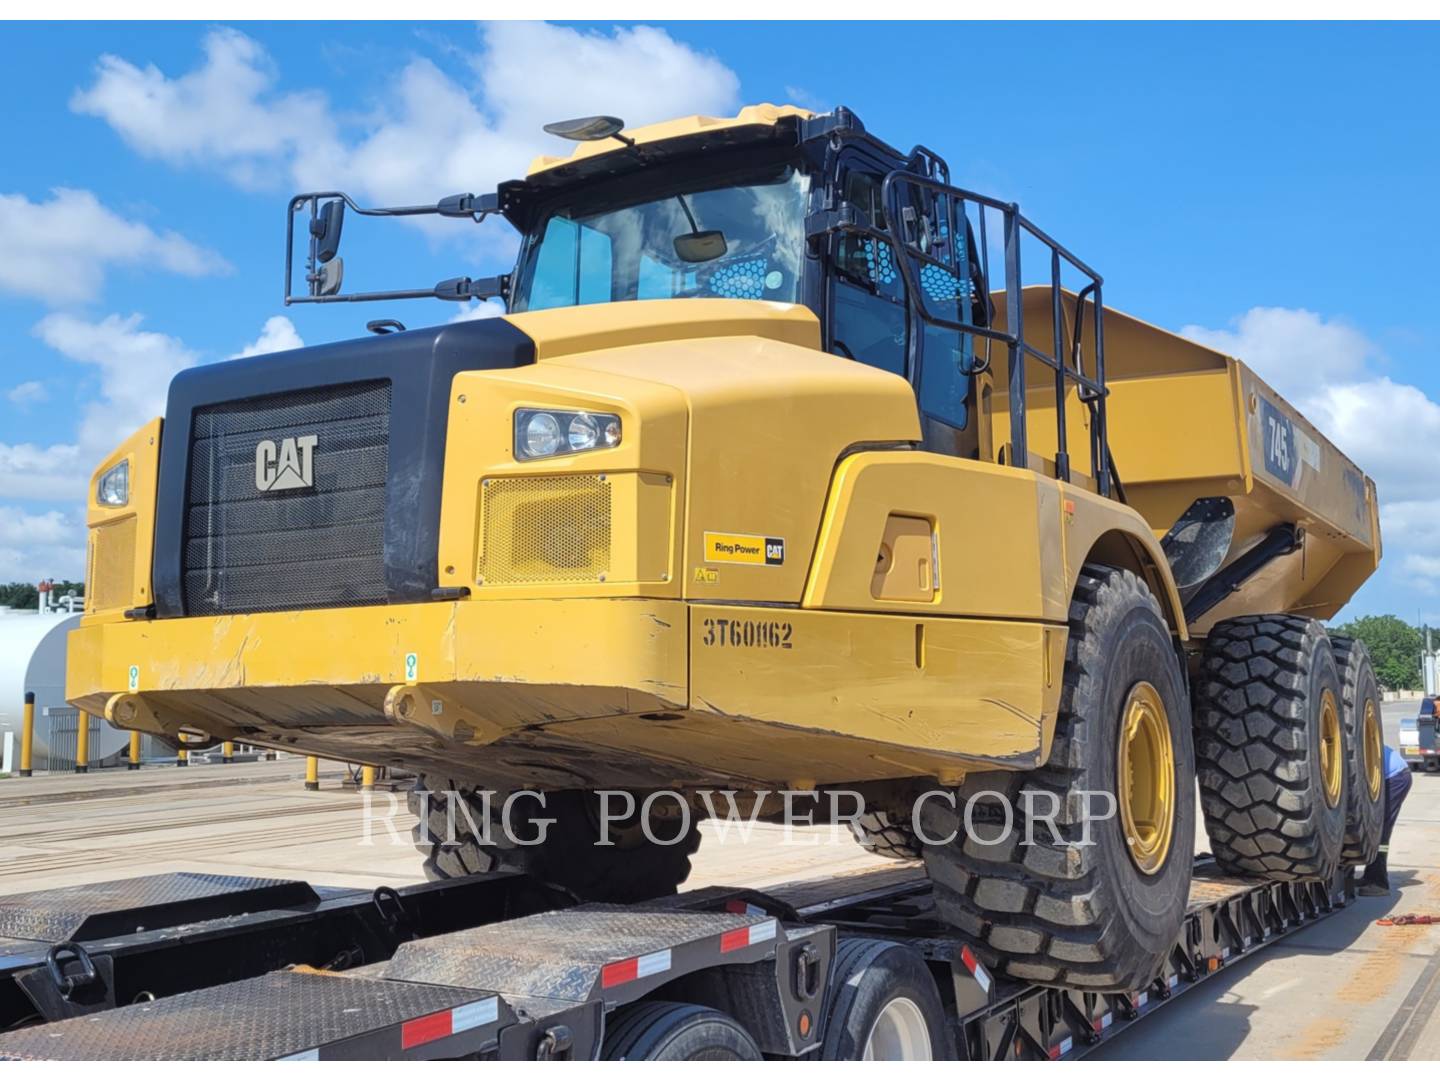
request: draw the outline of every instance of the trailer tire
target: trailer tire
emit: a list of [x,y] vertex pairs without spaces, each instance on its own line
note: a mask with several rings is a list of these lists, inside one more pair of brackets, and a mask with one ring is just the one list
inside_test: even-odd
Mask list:
[[763,1057],[757,1045],[743,1026],[723,1012],[698,1005],[650,1000],[619,1011],[613,1024],[605,1034],[601,1056],[603,1060],[654,1061],[761,1061]]
[[1330,879],[1339,866],[1345,833],[1347,756],[1345,746],[1341,683],[1330,641],[1318,621],[1292,615],[1257,615],[1222,621],[1211,628],[1196,681],[1195,735],[1202,809],[1215,860],[1227,872],[1277,881]]
[[943,1001],[926,963],[915,950],[893,941],[864,938],[849,938],[841,941],[836,952],[825,1007],[825,1033],[821,1051],[821,1060],[953,1060],[955,1056]]
[[917,861],[923,859],[923,847],[905,818],[881,810],[867,813],[852,819],[852,831],[861,848],[875,855],[896,860]]
[[475,826],[485,830],[486,804],[476,791],[444,778],[420,775],[407,800],[417,819],[411,835],[423,858],[427,880],[446,880],[475,874],[506,870],[522,872],[549,886],[558,887],[582,902],[632,903],[674,893],[691,872],[690,858],[699,846],[700,836],[693,813],[682,824],[658,825],[652,830],[658,838],[674,843],[654,843],[637,827],[612,834],[613,844],[597,845],[599,820],[590,791],[546,792],[543,807],[531,796],[515,801],[510,815],[514,833],[523,841],[538,836],[544,819],[553,819],[540,844],[516,844],[502,826],[504,796],[493,795],[489,804],[488,839],[477,835],[463,812],[454,812],[454,843],[448,842],[449,799],[434,797],[449,790],[466,803]]
[[[1175,643],[1156,598],[1135,573],[1089,564],[1081,572],[1071,604],[1065,670],[1052,748],[1046,765],[1030,771],[971,774],[949,800],[928,797],[921,811],[922,840],[953,840],[925,845],[925,858],[941,918],[973,941],[976,951],[991,968],[1012,978],[1088,991],[1125,991],[1152,980],[1182,927],[1189,895],[1195,826],[1194,769],[1186,686]],[[1113,800],[1111,817],[1097,820],[1106,808],[1102,794]]]
[[1347,866],[1368,865],[1378,856],[1384,815],[1384,755],[1381,701],[1377,679],[1367,648],[1362,642],[1349,637],[1330,635],[1341,683],[1344,726],[1349,751],[1348,796],[1342,864]]

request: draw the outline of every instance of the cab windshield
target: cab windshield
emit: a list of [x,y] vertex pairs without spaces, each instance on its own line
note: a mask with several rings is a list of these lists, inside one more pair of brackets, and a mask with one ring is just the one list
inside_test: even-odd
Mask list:
[[645,201],[623,200],[599,191],[581,194],[573,204],[552,207],[538,225],[539,240],[527,246],[510,310],[519,311],[630,300],[705,297],[798,301],[809,183],[807,175],[787,165],[754,169],[722,179],[712,176],[668,188],[659,198],[655,184],[647,187]]

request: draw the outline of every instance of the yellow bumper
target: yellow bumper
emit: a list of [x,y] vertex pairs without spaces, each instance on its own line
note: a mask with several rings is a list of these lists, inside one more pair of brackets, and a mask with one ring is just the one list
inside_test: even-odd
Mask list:
[[1048,755],[1064,657],[1065,628],[1047,624],[688,604],[682,600],[600,599],[478,601],[136,622],[88,622],[70,636],[67,697],[121,727],[174,737],[183,731],[284,747],[344,760],[448,771],[480,782],[577,786],[837,783],[926,775],[953,779],[973,768],[1032,768]]

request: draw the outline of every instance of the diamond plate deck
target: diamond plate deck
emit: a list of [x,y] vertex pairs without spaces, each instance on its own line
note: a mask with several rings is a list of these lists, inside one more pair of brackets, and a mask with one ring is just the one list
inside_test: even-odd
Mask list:
[[0,1058],[15,1060],[271,1060],[303,1052],[487,997],[473,990],[279,971],[262,977],[0,1035]]
[[55,943],[72,940],[88,940],[246,912],[318,902],[319,896],[304,882],[190,873],[174,873],[104,883],[0,896],[0,937]]
[[570,1001],[585,1001],[597,984],[601,968],[608,963],[676,948],[735,929],[766,921],[768,917],[725,913],[674,912],[649,908],[593,904],[536,915],[403,944],[384,969],[388,979],[484,988],[512,997],[552,998]]

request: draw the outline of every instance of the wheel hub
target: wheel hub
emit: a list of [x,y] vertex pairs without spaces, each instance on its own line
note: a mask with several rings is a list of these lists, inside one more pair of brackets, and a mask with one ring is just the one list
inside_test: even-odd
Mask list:
[[1173,839],[1176,804],[1175,762],[1167,712],[1160,694],[1152,684],[1142,680],[1132,688],[1123,707],[1118,749],[1117,776],[1117,795],[1122,826],[1132,860],[1142,873],[1153,876],[1165,863]]
[[889,1001],[876,1019],[866,1040],[863,1060],[934,1060],[927,1025],[918,1005],[907,997],[898,997]]
[[1362,752],[1367,786],[1371,802],[1378,800],[1381,792],[1383,761],[1383,741],[1379,722],[1373,700],[1366,700],[1362,734]]
[[1320,768],[1324,797],[1330,808],[1338,805],[1343,784],[1343,746],[1338,707],[1333,693],[1327,690],[1322,696],[1320,711]]

